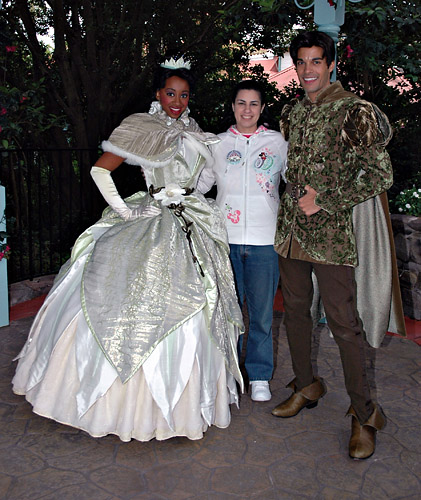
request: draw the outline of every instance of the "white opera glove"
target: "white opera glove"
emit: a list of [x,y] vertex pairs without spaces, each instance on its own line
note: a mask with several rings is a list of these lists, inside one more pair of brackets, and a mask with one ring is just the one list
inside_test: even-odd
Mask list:
[[111,171],[101,167],[92,166],[90,173],[99,190],[106,201],[116,213],[117,213],[125,220],[129,220],[141,217],[152,217],[158,215],[161,211],[161,209],[153,206],[139,207],[133,209],[129,208],[119,194],[111,176]]

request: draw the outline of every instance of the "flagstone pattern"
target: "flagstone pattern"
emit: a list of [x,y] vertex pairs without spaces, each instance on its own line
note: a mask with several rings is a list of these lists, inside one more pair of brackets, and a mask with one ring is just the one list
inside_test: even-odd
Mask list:
[[285,386],[293,376],[281,312],[275,311],[274,320],[276,367],[271,385],[273,401],[261,403],[252,402],[249,394],[242,395],[240,410],[232,405],[232,424],[226,429],[210,428],[201,441],[191,441],[181,437],[164,441],[136,442],[123,443],[113,435],[95,440],[86,433],[33,414],[25,398],[12,394],[11,383],[16,364],[13,360],[25,342],[33,316],[19,319],[0,329],[0,499],[11,500],[121,499],[152,500],[219,500],[242,499],[274,500],[279,499],[404,499],[413,500],[421,498],[421,442],[420,423],[421,397],[421,364],[420,347],[411,340],[388,336],[379,350],[368,348],[367,364],[375,398],[379,401],[388,419],[386,429],[378,434],[376,454],[366,461],[350,460],[347,449],[351,423],[345,415],[349,404],[344,385],[338,350],[326,327],[320,325],[314,332],[314,360],[318,372],[326,381],[328,391],[315,410],[304,409],[296,418],[280,419],[271,416],[271,409],[291,392]]

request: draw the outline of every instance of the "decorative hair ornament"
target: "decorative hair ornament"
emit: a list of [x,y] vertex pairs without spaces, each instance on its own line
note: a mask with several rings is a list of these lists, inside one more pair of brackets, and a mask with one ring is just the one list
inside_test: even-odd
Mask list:
[[185,61],[182,55],[180,58],[176,60],[172,57],[169,59],[165,60],[165,62],[160,64],[161,67],[169,69],[179,69],[184,68],[188,70],[192,69],[191,68],[191,64],[190,61],[186,60]]

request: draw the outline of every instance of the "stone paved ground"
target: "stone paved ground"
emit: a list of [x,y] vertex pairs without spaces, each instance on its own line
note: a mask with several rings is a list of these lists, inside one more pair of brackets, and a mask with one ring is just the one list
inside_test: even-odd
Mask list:
[[0,499],[29,500],[106,500],[129,499],[150,500],[311,499],[341,500],[356,499],[406,499],[419,500],[421,496],[421,366],[420,347],[410,340],[388,337],[380,350],[369,349],[368,356],[369,371],[375,394],[388,417],[388,423],[384,431],[379,434],[376,454],[366,461],[353,461],[346,455],[351,422],[344,416],[348,406],[337,348],[325,329],[321,326],[315,333],[315,354],[319,372],[326,380],[328,392],[315,409],[302,411],[296,418],[283,420],[270,415],[271,408],[290,393],[284,386],[292,377],[284,329],[280,326],[281,314],[277,313],[274,320],[275,331],[280,333],[277,345],[277,365],[274,379],[271,384],[274,395],[272,402],[253,404],[247,394],[242,396],[240,409],[232,408],[232,423],[228,429],[210,428],[201,441],[192,441],[182,438],[144,443],[137,442],[123,443],[114,435],[96,440],[85,433],[32,414],[31,407],[24,399],[12,394],[10,382],[16,365],[12,361],[24,344],[32,318],[21,319],[0,330]]

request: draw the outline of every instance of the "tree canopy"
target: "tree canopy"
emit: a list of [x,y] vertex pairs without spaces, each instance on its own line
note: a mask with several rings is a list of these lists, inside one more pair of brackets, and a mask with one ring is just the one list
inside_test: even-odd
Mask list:
[[[69,248],[77,235],[96,219],[104,202],[92,185],[88,170],[99,154],[99,144],[128,114],[147,110],[153,97],[152,76],[159,62],[168,56],[185,53],[193,63],[198,82],[191,103],[192,114],[204,130],[221,133],[229,125],[223,120],[231,106],[228,102],[232,85],[247,75],[259,79],[268,89],[268,103],[275,118],[279,118],[283,105],[300,91],[296,84],[278,90],[269,82],[260,65],[248,69],[249,54],[256,49],[272,49],[277,56],[287,52],[290,41],[299,29],[314,29],[313,9],[301,10],[290,0],[3,0],[0,10],[0,146],[10,151],[1,153],[1,180],[7,187],[9,213],[8,226],[26,245],[12,249],[12,261],[23,268],[15,276],[28,276],[34,260],[39,259],[41,271],[46,260],[62,264],[62,248]],[[388,148],[394,165],[395,179],[392,195],[413,184],[421,185],[419,167],[421,142],[420,81],[420,8],[418,0],[363,0],[359,3],[346,1],[347,10],[338,45],[338,77],[345,87],[374,102],[388,114],[395,131],[394,137]],[[134,188],[141,189],[144,181],[139,170],[123,166],[113,176],[123,197],[132,194]],[[63,229],[53,213],[61,210],[64,216]],[[25,148],[44,149],[49,151],[27,152]],[[38,227],[34,234],[33,222],[36,218]],[[389,85],[391,79],[395,80],[395,87]]]
[[[304,11],[297,8],[293,0],[121,0],[5,0],[0,15],[0,47],[2,107],[0,111],[1,139],[33,145],[62,147],[95,148],[127,114],[147,110],[153,94],[151,86],[152,74],[163,56],[184,53],[193,61],[198,78],[196,97],[192,103],[194,115],[205,130],[219,131],[226,98],[232,83],[245,75],[249,53],[252,49],[271,48],[278,54],[285,53],[297,26],[314,29],[312,9]],[[388,113],[398,133],[392,148],[402,162],[418,162],[420,151],[414,145],[420,132],[420,18],[421,8],[416,0],[364,0],[358,4],[347,2],[347,10],[338,48],[339,61],[338,74],[344,85],[377,104]],[[279,114],[281,106],[295,89],[276,90],[268,84],[275,114]],[[402,88],[387,86],[388,81],[399,76]],[[265,75],[257,68],[254,76],[263,80]],[[48,34],[54,43],[50,47],[45,40]],[[410,155],[401,152],[409,147]]]
[[[96,146],[126,114],[146,109],[152,97],[151,80],[153,71],[166,53],[185,53],[194,62],[199,79],[199,89],[205,74],[210,82],[224,69],[224,79],[238,78],[240,65],[246,61],[246,52],[251,44],[269,43],[275,36],[255,21],[261,8],[257,3],[240,0],[223,1],[219,0],[126,0],[119,2],[112,0],[90,1],[86,0],[32,1],[12,0],[4,2],[1,14],[4,47],[15,47],[14,53],[3,53],[3,81],[8,89],[19,89],[23,97],[30,87],[36,85],[43,103],[42,113],[51,117],[60,117],[66,121],[65,133],[60,135],[56,129],[54,140],[59,146],[70,144],[83,148]],[[53,48],[49,47],[41,36],[52,35]],[[251,32],[253,40],[244,42]]]
[[[352,88],[369,100],[375,102],[388,116],[394,128],[394,137],[389,147],[395,170],[395,192],[399,191],[401,187],[416,181],[421,185],[420,163],[421,155],[421,145],[419,138],[421,131],[421,7],[418,1],[407,0],[401,1],[389,0],[380,2],[364,0],[360,3],[352,5],[347,15],[343,29],[347,36],[342,45],[344,49],[348,43],[354,51],[352,57],[342,57],[340,66],[342,74],[341,78]],[[393,79],[394,85],[389,85]]]
[[[388,116],[394,129],[394,137],[389,147],[395,170],[395,193],[403,186],[416,182],[421,185],[420,165],[421,145],[419,138],[421,131],[421,8],[418,0],[363,0],[358,3],[346,2],[345,23],[341,28],[337,50],[338,54],[338,78],[346,88],[377,104]],[[292,4],[294,0],[259,0],[264,18],[273,25],[283,22],[285,10]],[[312,8],[303,12],[301,26],[308,28],[314,27]],[[300,4],[304,5],[307,0],[300,0]],[[290,33],[285,29],[286,39]],[[390,85],[394,79],[394,86]]]

